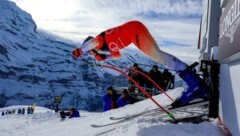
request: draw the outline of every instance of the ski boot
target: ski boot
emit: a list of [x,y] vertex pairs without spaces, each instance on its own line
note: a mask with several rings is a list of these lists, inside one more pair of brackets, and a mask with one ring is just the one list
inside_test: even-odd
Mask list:
[[179,75],[185,82],[188,86],[187,91],[183,92],[182,96],[176,100],[176,101],[171,104],[173,108],[174,107],[177,107],[185,105],[191,101],[195,99],[202,98],[205,100],[207,100],[209,95],[208,88],[206,84],[203,79],[200,78],[196,73],[195,68],[193,71],[193,68],[189,67],[185,70],[180,72]]

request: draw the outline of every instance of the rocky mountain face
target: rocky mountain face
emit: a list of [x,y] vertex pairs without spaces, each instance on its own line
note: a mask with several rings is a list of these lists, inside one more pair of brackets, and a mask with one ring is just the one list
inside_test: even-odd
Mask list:
[[[77,45],[67,42],[62,42],[65,40],[60,40],[43,32],[38,31],[37,26],[30,14],[22,10],[13,2],[6,0],[1,0],[0,5],[0,107],[11,105],[18,105],[22,104],[31,105],[36,101],[37,105],[52,108],[55,96],[62,96],[62,101],[59,108],[65,108],[74,107],[79,109],[92,110],[97,110],[101,108],[101,97],[104,92],[105,87],[111,84],[112,79],[113,79],[120,74],[113,71],[99,67],[95,67],[83,61],[72,59],[71,52]],[[137,50],[129,48],[122,52],[124,57],[120,60],[110,61],[111,64],[122,67],[128,67],[132,66],[134,62],[144,64],[152,65],[154,62]],[[85,58],[92,62],[96,62],[91,56],[85,56]],[[127,83],[127,79],[124,79],[123,83]]]

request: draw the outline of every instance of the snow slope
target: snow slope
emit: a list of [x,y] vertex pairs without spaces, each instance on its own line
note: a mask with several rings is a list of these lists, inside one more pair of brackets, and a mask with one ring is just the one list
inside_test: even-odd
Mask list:
[[[80,111],[81,117],[79,118],[67,119],[64,121],[60,121],[59,115],[52,112],[50,112],[47,108],[45,113],[36,113],[32,115],[9,115],[0,117],[0,136],[17,136],[21,135],[28,136],[64,136],[68,135],[73,136],[92,136],[96,135],[119,136],[166,136],[164,135],[173,136],[224,136],[224,134],[220,127],[213,123],[208,122],[204,122],[199,124],[172,124],[161,122],[165,119],[168,119],[165,114],[161,114],[153,116],[143,116],[135,118],[129,121],[101,128],[93,128],[89,125],[94,124],[103,124],[115,121],[109,120],[109,116],[121,116],[131,114],[156,108],[156,106],[148,99],[143,101],[117,109],[106,112],[100,113],[88,112],[84,111]],[[191,108],[184,111],[179,111],[173,114],[176,118],[180,117],[184,117],[201,114],[208,111],[206,109],[197,107],[195,108]],[[169,104],[170,100],[162,94],[154,97],[158,102],[164,106]],[[177,88],[168,92],[169,95],[175,99],[180,95],[184,88]],[[13,107],[1,108],[0,111],[6,110]],[[38,108],[35,110],[38,111]],[[16,108],[19,106],[15,106]]]

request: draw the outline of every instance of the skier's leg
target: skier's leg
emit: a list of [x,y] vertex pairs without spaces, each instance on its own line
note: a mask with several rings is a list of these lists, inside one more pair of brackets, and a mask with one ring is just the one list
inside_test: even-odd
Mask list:
[[155,61],[161,64],[165,65],[174,70],[180,71],[178,70],[184,70],[187,66],[186,64],[177,58],[172,55],[165,52],[161,51],[156,42],[152,36],[149,32],[147,28],[140,22],[136,21],[132,21],[127,24],[125,24],[125,25],[129,31],[129,37],[130,39],[135,45],[136,46],[147,55]]
[[209,94],[207,85],[206,84],[203,79],[202,79],[197,75],[195,70],[192,70],[188,69],[190,70],[180,72],[179,76],[183,79],[188,86],[187,91],[184,91],[180,98],[171,105],[174,107],[176,107],[182,104],[188,103],[189,102],[195,99],[199,98],[208,99]]

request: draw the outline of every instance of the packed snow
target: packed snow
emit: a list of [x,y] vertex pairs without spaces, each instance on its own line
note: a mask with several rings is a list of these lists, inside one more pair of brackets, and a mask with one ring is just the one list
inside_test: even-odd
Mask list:
[[[137,117],[131,120],[124,122],[104,127],[96,128],[91,127],[92,124],[105,124],[115,122],[117,121],[111,120],[110,121],[109,117],[118,117],[126,115],[130,115],[136,113],[148,110],[158,108],[151,100],[148,99],[143,101],[117,109],[100,113],[94,112],[80,111],[81,117],[77,118],[61,120],[59,114],[54,112],[49,109],[41,107],[36,107],[34,114],[30,115],[20,115],[16,114],[1,116],[0,119],[0,136],[17,136],[21,135],[28,136],[64,136],[68,135],[73,136],[93,136],[97,135],[110,136],[147,136],[158,136],[162,135],[175,136],[222,136],[224,135],[223,131],[216,123],[212,122],[205,122],[198,124],[185,123],[173,124],[163,121],[169,119],[164,113],[159,113],[158,115],[144,116]],[[193,116],[193,115],[204,114],[208,110],[205,108],[195,107],[186,110],[180,111],[173,113],[175,118]],[[172,101],[163,94],[161,94],[153,97],[158,102],[163,106],[169,105]],[[167,92],[174,100],[181,94],[184,89],[182,88],[177,88]],[[25,106],[10,106],[12,107],[1,108],[0,111],[3,111],[21,108]]]

